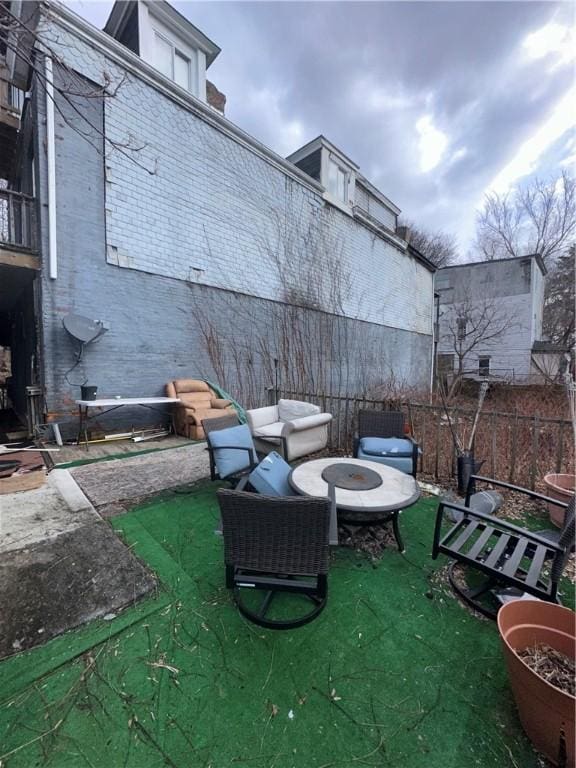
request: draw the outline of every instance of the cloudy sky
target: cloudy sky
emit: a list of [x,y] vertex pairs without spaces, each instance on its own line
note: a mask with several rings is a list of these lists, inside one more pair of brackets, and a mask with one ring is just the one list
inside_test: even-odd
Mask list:
[[[357,163],[366,177],[401,208],[405,217],[429,229],[455,233],[464,257],[473,246],[475,211],[489,190],[503,192],[536,176],[556,176],[564,166],[573,170],[576,157],[576,100],[574,20],[574,4],[560,2],[238,2],[173,2],[174,6],[223,49],[207,75],[227,96],[227,117],[284,156],[322,133]],[[98,27],[103,27],[113,2],[78,0],[67,4]]]

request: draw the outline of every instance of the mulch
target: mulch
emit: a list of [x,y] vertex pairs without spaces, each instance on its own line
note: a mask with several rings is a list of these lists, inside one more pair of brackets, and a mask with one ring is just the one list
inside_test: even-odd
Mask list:
[[575,676],[576,672],[575,661],[547,644],[539,644],[516,652],[518,656],[540,677],[555,687],[572,696],[576,694]]

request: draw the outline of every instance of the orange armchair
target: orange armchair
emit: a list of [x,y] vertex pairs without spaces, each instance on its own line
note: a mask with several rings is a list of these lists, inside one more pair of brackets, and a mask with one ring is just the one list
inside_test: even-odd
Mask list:
[[190,439],[199,440],[204,439],[205,435],[201,424],[202,420],[219,417],[228,412],[235,412],[230,400],[218,398],[217,394],[203,380],[181,379],[170,382],[166,386],[166,393],[168,397],[179,398],[181,402],[176,406],[175,417],[175,425],[177,433]]

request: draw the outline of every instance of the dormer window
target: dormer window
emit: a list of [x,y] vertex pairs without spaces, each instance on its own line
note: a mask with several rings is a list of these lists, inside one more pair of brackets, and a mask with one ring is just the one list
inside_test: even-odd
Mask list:
[[151,0],[117,0],[105,27],[105,31],[136,54],[170,80],[202,101],[206,101],[206,70],[213,62],[220,50],[213,42],[168,3]]
[[340,202],[344,203],[348,203],[348,182],[349,172],[332,159],[328,160],[328,179],[327,190],[331,196]]
[[172,42],[162,35],[155,31],[155,64],[158,70],[171,79],[183,88],[196,94],[192,85],[196,80],[192,71],[192,59],[179,50]]

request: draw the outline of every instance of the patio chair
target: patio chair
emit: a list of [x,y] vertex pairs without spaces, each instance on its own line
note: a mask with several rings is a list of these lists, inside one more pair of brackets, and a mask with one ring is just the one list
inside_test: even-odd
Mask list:
[[241,490],[247,485],[250,473],[258,465],[258,459],[248,425],[238,423],[238,416],[232,415],[215,419],[204,420],[202,424],[206,437],[210,466],[210,475],[212,480],[220,479],[229,482],[236,488]]
[[419,446],[410,435],[405,434],[405,418],[403,413],[396,411],[360,410],[358,414],[358,430],[354,439],[353,454],[355,458],[378,462],[416,477]]
[[267,453],[273,450],[279,450],[288,462],[321,450],[326,447],[328,440],[328,425],[332,419],[332,415],[328,413],[321,413],[319,407],[310,403],[292,400],[280,399],[277,405],[270,406],[246,411],[247,420],[253,436],[257,450],[262,453]]
[[[568,505],[535,492],[481,476],[471,476],[464,506],[441,500],[438,508],[433,541],[432,558],[436,559],[439,554],[446,554],[453,562],[449,565],[448,577],[452,588],[459,597],[480,613],[493,619],[498,612],[482,602],[483,597],[492,595],[496,589],[514,589],[513,597],[524,593],[549,602],[557,602],[559,581],[574,543],[575,531],[575,502],[573,498]],[[482,482],[523,494],[529,498],[557,505],[566,509],[563,528],[557,538],[554,532],[532,532],[473,508],[471,492],[475,482]],[[465,566],[466,573],[476,571],[486,577],[475,587],[471,588],[454,574],[456,565]],[[442,526],[446,515],[458,521],[442,536]]]
[[[302,626],[317,617],[324,608],[327,600],[327,578],[329,559],[329,530],[331,503],[328,498],[284,497],[277,498],[223,489],[217,492],[222,518],[226,576],[226,586],[233,591],[236,604],[242,615],[258,625],[272,629],[288,629]],[[267,615],[275,595],[286,592],[305,598],[312,606],[307,612],[288,617],[286,613],[292,602],[282,606],[282,618],[272,618]],[[265,595],[257,607],[251,608],[245,600],[245,593],[254,597],[255,590],[265,591]]]

